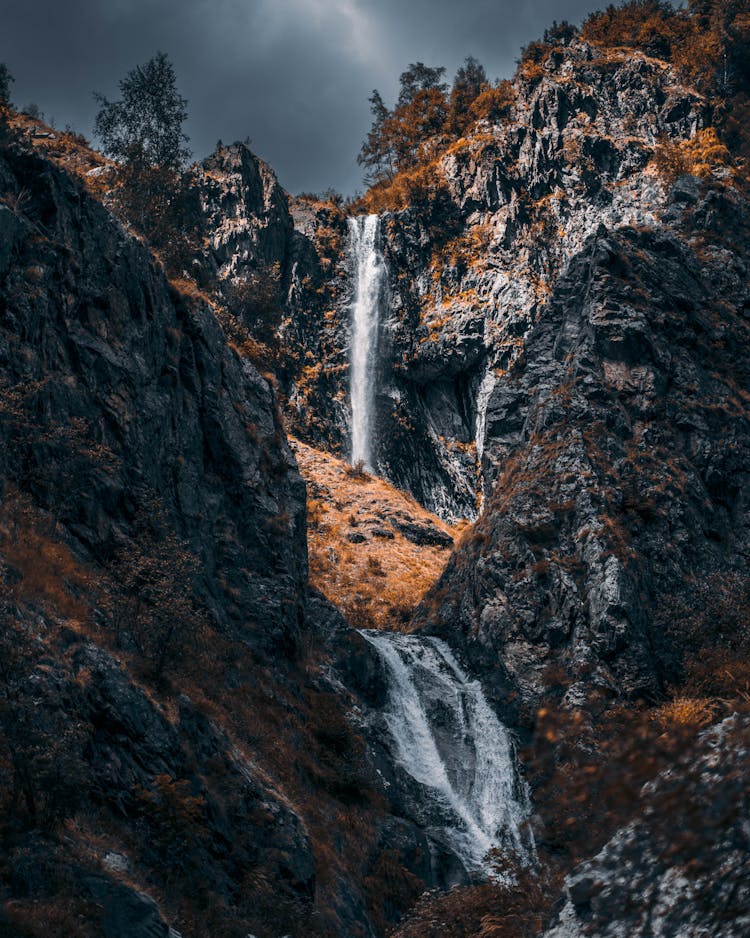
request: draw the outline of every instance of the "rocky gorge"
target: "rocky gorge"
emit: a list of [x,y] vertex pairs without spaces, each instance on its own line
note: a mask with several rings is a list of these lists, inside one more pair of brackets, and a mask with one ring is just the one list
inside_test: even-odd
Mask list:
[[[435,144],[407,201],[375,185],[353,206],[333,197],[287,195],[270,168],[244,144],[223,145],[189,171],[197,234],[188,263],[176,273],[115,213],[110,190],[113,167],[88,148],[6,108],[0,154],[0,801],[0,931],[11,936],[386,936],[742,935],[747,929],[747,823],[750,552],[750,240],[746,162],[716,99],[659,50],[605,45],[584,33],[556,34],[524,54],[501,108]],[[369,246],[385,281],[372,293],[378,316],[368,368],[367,466],[352,460],[352,352],[357,258],[351,216],[374,215]]]

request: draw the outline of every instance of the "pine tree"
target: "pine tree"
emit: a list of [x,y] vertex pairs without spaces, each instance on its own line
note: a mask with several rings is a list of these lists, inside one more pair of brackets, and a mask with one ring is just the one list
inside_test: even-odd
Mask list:
[[0,63],[0,106],[6,107],[10,105],[10,86],[15,80],[4,63]]
[[489,87],[486,72],[482,64],[472,56],[468,56],[456,72],[450,96],[450,128],[453,133],[460,134],[472,121],[469,111],[472,104],[482,92]]

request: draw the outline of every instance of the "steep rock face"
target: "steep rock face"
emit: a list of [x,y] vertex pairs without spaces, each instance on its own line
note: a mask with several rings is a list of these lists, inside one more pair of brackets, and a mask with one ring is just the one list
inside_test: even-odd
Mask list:
[[[679,643],[666,631],[665,597],[684,592],[691,578],[736,568],[747,555],[747,509],[743,488],[748,456],[747,289],[746,206],[721,158],[697,176],[666,183],[655,168],[654,155],[680,145],[698,161],[710,110],[703,97],[683,85],[670,65],[636,52],[602,51],[578,41],[550,52],[539,77],[520,69],[509,117],[499,125],[483,125],[448,148],[435,164],[436,189],[426,203],[382,216],[383,248],[390,272],[390,315],[386,325],[376,432],[378,469],[442,516],[472,515],[482,502],[485,509],[471,540],[460,548],[417,622],[462,645],[475,667],[494,681],[498,701],[515,697],[510,720],[532,711],[544,696],[544,671],[562,664],[574,703],[594,694],[656,695],[679,670]],[[329,330],[339,337],[337,357],[322,360],[319,372],[344,377],[346,291],[330,315]]]
[[[230,903],[252,868],[281,883],[281,905],[310,904],[316,887],[309,838],[299,818],[229,738],[184,694],[176,715],[154,699],[106,648],[88,641],[79,626],[89,603],[104,636],[112,624],[97,607],[120,584],[111,564],[147,551],[144,540],[172,530],[176,539],[157,544],[149,561],[179,571],[183,558],[169,554],[177,543],[197,560],[196,592],[211,622],[229,642],[239,640],[248,655],[275,656],[281,667],[298,646],[306,590],[305,490],[285,440],[271,390],[254,368],[231,351],[211,311],[173,290],[149,253],[73,180],[24,146],[9,146],[0,156],[0,369],[1,619],[3,740],[9,743],[15,775],[29,773],[23,788],[31,833],[21,836],[15,800],[2,833],[14,843],[0,874],[1,902],[91,902],[91,917],[110,938],[138,934],[167,934],[167,926],[150,893],[163,870],[177,883],[200,870],[208,892]],[[107,827],[116,857],[109,864],[101,843],[81,829],[75,843],[54,837],[47,827],[81,806]],[[177,835],[194,846],[195,867],[186,868]],[[185,811],[181,835],[165,820],[170,811]],[[122,599],[118,607],[137,621],[139,608]],[[31,576],[37,584],[30,603],[22,586]],[[23,913],[11,911],[5,925],[24,923]],[[48,557],[68,557],[63,568]]]
[[200,191],[205,230],[209,241],[206,256],[209,267],[220,280],[239,278],[251,271],[276,264],[285,268],[292,234],[292,226],[287,197],[269,166],[251,153],[247,146],[238,143],[228,147],[221,147],[194,169],[194,183]]
[[251,365],[231,352],[210,310],[184,299],[170,287],[148,253],[113,221],[106,211],[42,158],[9,150],[0,165],[4,192],[26,191],[26,211],[2,208],[3,329],[0,335],[0,361],[5,386],[3,472],[37,497],[96,559],[106,559],[127,544],[135,520],[145,520],[156,502],[200,561],[203,576],[203,595],[213,614],[262,647],[292,644],[299,624],[299,598],[306,579],[304,487],[284,438],[268,386]]
[[305,440],[342,456],[350,456],[351,432],[351,409],[349,397],[349,354],[351,338],[352,262],[349,252],[349,234],[343,209],[333,203],[300,196],[291,203],[294,232],[286,317],[282,330],[283,358],[282,375],[288,400],[287,415],[294,430]]
[[[219,323],[214,296],[169,283],[155,259],[79,184],[22,142],[0,153],[0,557],[0,739],[15,751],[0,762],[4,854],[0,866],[0,929],[21,935],[35,916],[82,916],[110,938],[168,934],[170,923],[186,936],[204,934],[383,935],[420,891],[439,882],[423,833],[395,812],[371,752],[344,715],[359,704],[320,661],[346,652],[358,638],[329,604],[308,592],[304,486],[285,438],[273,392],[257,370],[231,348]],[[224,154],[214,215],[215,237],[200,261],[219,285],[248,277],[290,251],[279,277],[313,291],[294,267],[310,263],[322,282],[322,262],[309,245],[292,233],[283,192],[243,146]],[[158,673],[137,636],[153,581],[173,577],[179,588],[161,597],[158,625],[180,630],[179,659]],[[194,557],[201,618],[183,623],[179,576],[187,557]],[[395,876],[400,886],[393,896],[383,885]],[[140,577],[136,591],[126,580],[131,571]]]
[[[660,139],[678,141],[692,137],[708,122],[709,110],[701,96],[682,85],[670,66],[637,53],[602,52],[580,41],[552,52],[540,78],[525,78],[522,69],[514,83],[515,102],[508,117],[498,124],[485,122],[446,149],[433,167],[434,189],[422,205],[383,214],[384,252],[390,274],[390,310],[382,346],[383,361],[376,428],[378,468],[391,480],[412,492],[424,505],[446,517],[475,517],[483,485],[476,480],[487,437],[485,410],[493,386],[523,349],[525,336],[538,317],[560,272],[598,225],[656,225],[665,206],[665,189],[649,165]],[[349,295],[340,281],[346,270],[331,271],[338,296],[326,325],[338,340],[321,350],[343,390],[347,384],[346,357]],[[337,409],[328,421],[331,438],[346,436]],[[319,373],[330,383],[332,374],[321,364]]]
[[[408,210],[386,219],[387,252],[394,274],[394,361],[399,384],[404,381],[410,420],[420,419],[428,427],[433,456],[441,463],[444,494],[411,487],[419,499],[443,502],[442,511],[468,514],[476,489],[475,460],[481,465],[489,435],[485,408],[493,386],[523,349],[525,336],[537,318],[564,264],[580,250],[586,238],[598,225],[655,224],[664,196],[656,178],[644,173],[660,135],[678,139],[692,135],[705,122],[705,108],[698,96],[681,87],[670,69],[641,57],[611,58],[583,44],[576,44],[550,57],[541,80],[531,84],[521,74],[515,81],[516,102],[508,120],[456,141],[439,163],[449,198],[432,218]],[[392,474],[402,465],[425,460],[424,447],[410,454],[410,441],[397,437],[403,452],[393,457]]]
[[280,186],[271,168],[243,144],[237,143],[219,149],[192,170],[201,206],[200,229],[205,242],[198,276],[217,301],[245,321],[252,334],[256,327],[249,299],[241,294],[243,286],[256,293],[259,285],[266,294],[266,301],[278,309],[280,353],[273,366],[291,428],[310,443],[340,454],[348,453],[350,436],[350,408],[348,399],[350,275],[345,214],[338,204],[311,196],[290,197]]
[[[562,664],[569,677],[571,702],[581,704],[591,692],[652,696],[676,673],[678,634],[667,634],[670,597],[681,594],[692,580],[721,570],[742,569],[748,557],[748,506],[744,489],[750,451],[747,294],[747,258],[715,243],[721,232],[702,229],[703,241],[692,250],[666,229],[625,227],[611,233],[602,227],[570,262],[525,343],[524,353],[488,397],[484,462],[488,487],[496,486],[472,535],[454,556],[421,620],[460,639],[479,668],[496,674],[499,690],[513,687],[532,708],[543,697],[545,668]],[[740,225],[745,205],[729,191],[697,201],[684,220],[697,231],[710,206],[722,205],[713,218],[720,227]]]
[[[110,938],[175,935],[167,926],[177,907],[185,908],[184,882],[201,883],[195,908],[200,908],[208,894],[229,906],[246,889],[245,880],[254,869],[277,883],[276,901],[280,913],[310,904],[315,890],[315,875],[309,837],[302,822],[232,741],[185,696],[181,697],[174,713],[156,703],[108,652],[68,630],[55,642],[56,623],[16,606],[13,614],[35,647],[23,648],[28,670],[12,701],[10,715],[4,706],[3,731],[16,748],[22,731],[27,745],[41,747],[34,763],[37,827],[24,835],[14,824],[15,810],[4,821],[4,849],[0,872],[0,928],[15,936],[10,923],[22,924],[24,903],[49,904],[50,922],[61,895],[87,909],[87,925]],[[53,823],[68,815],[77,817],[73,835],[56,838]],[[259,923],[275,914],[257,892]],[[171,883],[171,894],[163,895],[164,882]]]
[[648,787],[639,819],[621,831],[591,860],[578,866],[565,880],[564,905],[554,926],[545,933],[545,938],[579,938],[594,934],[603,938],[618,936],[680,935],[691,938],[709,934],[742,935],[750,929],[750,889],[747,876],[748,829],[745,820],[747,812],[748,729],[746,720],[733,717],[707,732],[677,768]]

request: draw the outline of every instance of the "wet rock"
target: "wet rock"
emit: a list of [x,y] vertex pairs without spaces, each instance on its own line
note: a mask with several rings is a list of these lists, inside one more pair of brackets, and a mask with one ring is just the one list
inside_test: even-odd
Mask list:
[[450,547],[453,543],[453,539],[450,535],[433,525],[422,524],[417,522],[395,518],[389,520],[393,527],[413,543],[419,545],[430,545],[444,547]]

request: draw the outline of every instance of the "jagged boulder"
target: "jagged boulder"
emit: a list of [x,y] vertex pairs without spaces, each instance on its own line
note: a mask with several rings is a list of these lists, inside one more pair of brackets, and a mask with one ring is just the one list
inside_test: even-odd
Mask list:
[[742,935],[750,929],[750,881],[746,864],[750,837],[747,827],[748,720],[734,717],[705,732],[696,746],[671,770],[646,788],[639,818],[616,834],[596,856],[577,867],[566,879],[561,910],[554,925],[544,933],[544,938],[567,938],[631,936],[676,935],[692,938],[709,934]]

